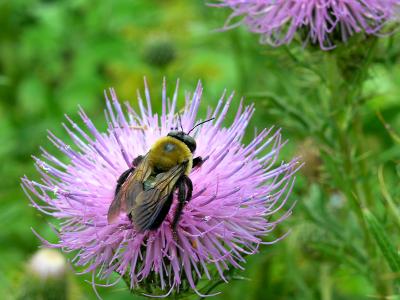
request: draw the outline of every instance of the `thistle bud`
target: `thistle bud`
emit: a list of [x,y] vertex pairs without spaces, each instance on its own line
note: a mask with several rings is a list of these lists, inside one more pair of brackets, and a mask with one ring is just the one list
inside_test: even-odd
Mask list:
[[317,181],[320,176],[321,172],[321,168],[322,162],[319,150],[316,142],[311,139],[305,139],[299,146],[296,154],[301,157],[302,161],[304,162],[304,166],[302,167],[301,172],[311,181]]
[[27,264],[26,271],[22,280],[18,299],[47,300],[55,299],[60,300],[67,299],[68,284],[67,279],[67,271],[66,273],[67,264],[65,259],[62,254],[55,250],[43,248],[36,252]]
[[176,57],[176,50],[173,44],[169,40],[165,39],[156,39],[158,40],[153,40],[149,42],[145,48],[143,56],[144,61],[153,66],[159,68],[164,68],[171,64]]

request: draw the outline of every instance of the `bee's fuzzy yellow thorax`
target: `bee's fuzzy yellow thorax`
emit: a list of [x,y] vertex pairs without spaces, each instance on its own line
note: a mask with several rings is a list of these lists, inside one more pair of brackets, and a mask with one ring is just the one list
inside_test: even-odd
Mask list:
[[150,160],[153,165],[154,166],[161,170],[168,170],[173,167],[185,161],[189,161],[188,167],[185,173],[187,176],[190,172],[192,167],[192,161],[193,157],[191,152],[187,145],[175,138],[168,136],[159,139],[154,143],[150,150],[149,157]]

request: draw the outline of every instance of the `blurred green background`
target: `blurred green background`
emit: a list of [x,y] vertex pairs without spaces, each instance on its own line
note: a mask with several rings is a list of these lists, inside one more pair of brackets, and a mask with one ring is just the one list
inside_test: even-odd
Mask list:
[[[61,125],[65,112],[77,121],[77,106],[81,105],[100,128],[106,128],[103,116],[104,103],[103,90],[114,86],[120,99],[135,103],[137,89],[143,90],[143,75],[148,78],[155,107],[161,94],[162,77],[166,76],[170,94],[178,77],[181,82],[180,104],[185,90],[192,91],[200,78],[204,86],[204,107],[215,104],[224,89],[236,92],[236,106],[243,95],[246,103],[255,102],[257,108],[251,127],[264,128],[274,124],[282,128],[284,137],[290,140],[281,158],[287,160],[294,155],[302,155],[306,165],[299,177],[292,198],[298,201],[294,215],[278,229],[277,236],[291,229],[293,234],[279,243],[261,248],[260,253],[248,258],[245,271],[237,273],[249,280],[236,280],[218,287],[223,293],[214,299],[397,299],[390,287],[386,294],[389,298],[379,296],[375,275],[382,277],[382,285],[393,277],[377,248],[365,254],[361,241],[363,237],[345,198],[335,184],[328,167],[323,165],[318,140],[312,137],[325,128],[322,111],[327,111],[321,80],[311,68],[301,65],[304,61],[317,65],[325,56],[317,48],[304,52],[299,46],[274,48],[259,45],[258,38],[242,28],[227,32],[217,32],[230,12],[208,7],[202,0],[137,0],[101,1],[79,0],[60,1],[18,0],[0,2],[0,200],[0,298],[15,299],[22,287],[26,263],[41,243],[32,233],[31,227],[51,240],[55,238],[48,226],[49,219],[31,207],[20,186],[20,179],[24,174],[33,179],[39,179],[30,155],[39,155],[39,145],[57,153],[46,139],[47,128],[68,141]],[[382,194],[382,183],[396,202],[400,193],[398,182],[399,144],[395,143],[383,123],[383,119],[395,130],[400,128],[400,71],[398,67],[399,40],[395,36],[379,40],[377,59],[373,63],[362,93],[367,99],[362,111],[362,121],[365,132],[367,153],[362,157],[370,166],[363,184],[369,184],[376,202],[369,208],[377,214],[392,241],[398,246],[398,229],[390,219]],[[70,299],[96,299],[86,276],[75,276],[71,270]],[[128,290],[122,283],[112,288],[98,288],[103,299],[133,299]],[[379,270],[367,266],[371,259],[381,266]],[[383,169],[384,181],[378,181],[378,167]],[[252,137],[254,131],[250,130],[246,140]],[[383,115],[382,121],[377,116],[378,110]],[[359,249],[356,255],[352,247]]]

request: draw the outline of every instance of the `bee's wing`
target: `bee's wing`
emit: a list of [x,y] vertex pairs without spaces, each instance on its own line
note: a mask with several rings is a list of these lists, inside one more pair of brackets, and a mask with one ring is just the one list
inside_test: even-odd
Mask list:
[[147,153],[143,158],[133,172],[128,176],[126,180],[121,186],[118,192],[115,196],[109,208],[108,213],[108,223],[111,224],[116,222],[120,213],[123,212],[127,213],[131,211],[138,193],[139,195],[143,190],[143,182],[150,176],[152,172],[152,168],[149,162]]
[[180,177],[183,175],[187,167],[187,161],[172,168],[168,171],[164,173],[160,173],[156,178],[152,188],[145,190],[138,194],[131,213],[132,220],[139,232],[149,229],[151,229],[161,212],[169,197],[174,191],[175,186]]

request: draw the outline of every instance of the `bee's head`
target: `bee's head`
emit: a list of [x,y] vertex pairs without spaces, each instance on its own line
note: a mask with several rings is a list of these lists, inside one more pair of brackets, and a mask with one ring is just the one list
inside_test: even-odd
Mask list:
[[168,136],[175,138],[184,143],[190,150],[193,154],[196,149],[196,142],[194,138],[189,135],[196,127],[200,126],[200,125],[213,120],[214,118],[209,119],[201,122],[197,124],[190,130],[186,133],[185,133],[183,129],[181,119],[179,114],[178,116],[181,129],[181,131],[180,132],[176,126],[175,130],[171,130],[168,134]]
[[174,138],[177,139],[185,144],[193,154],[196,149],[196,143],[195,139],[188,134],[182,131],[175,130],[169,132],[168,135],[169,136]]

